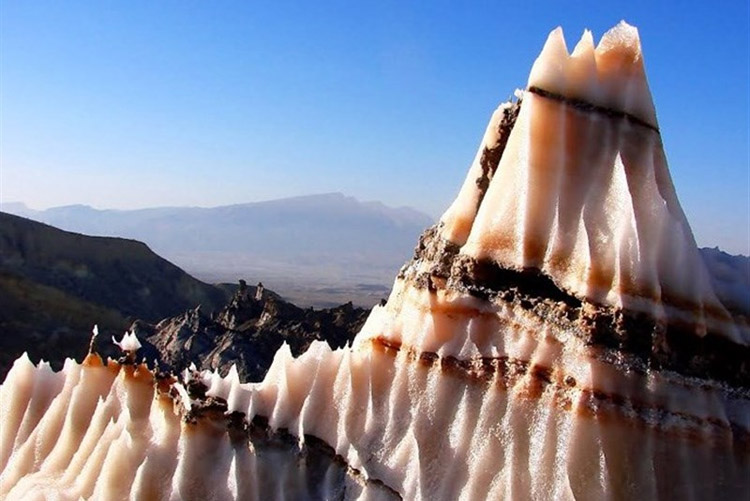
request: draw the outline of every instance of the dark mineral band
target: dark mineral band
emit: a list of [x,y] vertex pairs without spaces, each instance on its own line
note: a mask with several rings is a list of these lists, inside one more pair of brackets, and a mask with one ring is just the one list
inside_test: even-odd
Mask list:
[[[736,343],[713,331],[699,337],[692,325],[678,322],[661,322],[646,313],[587,303],[560,288],[553,280],[537,269],[513,270],[505,268],[490,260],[478,260],[461,254],[458,246],[440,237],[439,226],[434,226],[423,233],[411,262],[400,271],[399,278],[412,281],[413,286],[434,292],[439,289],[453,290],[486,301],[502,301],[515,304],[571,331],[588,346],[613,350],[635,357],[648,370],[671,370],[684,376],[720,381],[744,392],[750,391],[750,347]],[[430,263],[428,271],[408,275],[410,265],[418,261]]]
[[645,127],[659,133],[659,128],[629,113],[593,104],[581,99],[571,98],[533,86],[526,89],[529,92],[544,98],[555,100],[566,104],[578,110],[585,112],[602,114],[608,117],[624,119],[634,124]]
[[[505,356],[470,359],[462,359],[452,356],[441,356],[432,352],[424,352],[383,337],[372,338],[373,347],[385,354],[395,357],[400,351],[406,351],[408,360],[426,367],[439,366],[442,371],[455,377],[486,384],[492,382],[507,390],[515,385],[521,378],[528,377],[535,384],[525,393],[529,397],[539,397],[547,387],[552,386],[556,392],[559,401],[567,411],[573,407],[567,391],[577,387],[577,381],[571,376],[557,373],[552,369],[526,361]],[[750,449],[750,430],[738,423],[672,410],[662,406],[639,400],[615,393],[610,393],[591,388],[578,388],[589,400],[588,406],[579,407],[579,411],[588,412],[594,415],[607,411],[600,406],[607,405],[610,411],[621,417],[630,417],[634,415],[646,422],[650,422],[658,428],[663,428],[664,424],[677,419],[683,422],[688,428],[681,431],[689,433],[689,428],[707,430],[707,434],[695,433],[705,439],[713,436],[720,439],[731,435],[744,450]]]

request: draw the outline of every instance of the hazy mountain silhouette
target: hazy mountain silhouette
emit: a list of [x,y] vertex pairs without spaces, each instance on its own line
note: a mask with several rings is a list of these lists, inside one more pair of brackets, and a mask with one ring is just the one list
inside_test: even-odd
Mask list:
[[[93,235],[114,236],[141,240],[156,252],[201,279],[212,282],[228,281],[233,282],[242,277],[261,280],[277,291],[303,304],[338,304],[350,300],[360,304],[372,304],[387,293],[396,270],[411,256],[416,239],[426,227],[433,223],[432,218],[411,208],[391,208],[379,202],[362,202],[339,193],[331,193],[212,208],[177,208],[171,207],[135,210],[98,210],[81,204],[35,211],[20,204],[5,204],[3,209],[64,229]],[[313,290],[310,301],[300,292]]]

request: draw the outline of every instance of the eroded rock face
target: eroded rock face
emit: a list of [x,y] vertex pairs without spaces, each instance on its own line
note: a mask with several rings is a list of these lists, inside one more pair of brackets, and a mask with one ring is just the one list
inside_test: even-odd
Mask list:
[[165,371],[179,372],[193,364],[199,369],[213,369],[225,375],[234,364],[242,381],[260,381],[265,375],[277,350],[286,342],[295,356],[304,353],[314,340],[326,341],[334,348],[341,348],[351,342],[364,323],[369,313],[366,309],[353,307],[351,303],[327,309],[302,309],[286,301],[260,284],[255,288],[241,286],[227,305],[213,314],[207,314],[199,307],[153,325],[138,321],[131,328],[146,346],[140,354]]
[[[86,497],[128,482],[136,489],[151,469],[139,466],[161,453],[175,464],[191,464],[190,478],[178,467],[162,471],[160,488],[174,499],[196,497],[190,487],[200,479],[201,498],[238,498],[238,480],[265,490],[259,478],[236,466],[262,460],[263,453],[250,450],[246,438],[230,451],[233,429],[259,426],[276,436],[294,436],[299,444],[326,444],[346,466],[347,474],[337,478],[335,496],[352,499],[400,495],[407,499],[741,499],[750,489],[750,376],[748,346],[748,308],[733,291],[738,281],[713,281],[700,257],[670,180],[645,75],[637,30],[623,23],[606,34],[596,48],[588,32],[569,55],[559,30],[552,32],[518,101],[502,105],[494,114],[460,195],[435,227],[424,233],[413,259],[399,273],[387,303],[374,308],[352,346],[334,350],[317,340],[298,358],[283,344],[261,384],[241,384],[236,368],[227,374],[185,371],[178,380],[152,381],[141,388],[161,388],[178,411],[167,425],[150,425],[173,439],[158,450],[128,446],[140,427],[103,446],[100,455],[124,463],[116,480],[105,460],[93,487],[71,493]],[[2,389],[3,422],[13,423],[2,444],[13,444],[0,479],[0,490],[13,498],[36,489],[73,489],[77,456],[84,462],[95,455],[83,433],[98,436],[94,400],[116,377],[104,368],[88,379],[84,368],[67,367],[62,377],[20,361]],[[60,400],[80,425],[67,445],[83,452],[50,453],[49,436],[68,425],[41,425]],[[126,404],[144,408],[151,397],[125,387]],[[186,430],[202,422],[211,432],[194,439]],[[292,472],[292,493],[315,497],[298,487]],[[70,390],[81,396],[60,397]]]

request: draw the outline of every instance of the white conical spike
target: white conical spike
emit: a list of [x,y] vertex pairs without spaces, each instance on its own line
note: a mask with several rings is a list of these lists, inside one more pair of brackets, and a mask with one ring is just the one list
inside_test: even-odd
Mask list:
[[598,104],[628,113],[655,127],[657,123],[655,111],[645,75],[641,46],[638,30],[622,20],[618,25],[606,32],[602,37],[595,51],[599,79],[603,94]]
[[566,97],[582,99],[595,93],[597,88],[597,72],[593,36],[590,30],[584,30],[583,35],[574,49],[568,64],[568,69],[567,88],[565,93]]
[[141,344],[134,332],[126,332],[119,343],[112,335],[112,340],[114,344],[118,346],[121,350],[127,352],[134,353],[141,348]]
[[537,87],[554,92],[558,92],[565,87],[567,65],[569,56],[564,37],[562,27],[558,27],[550,33],[544,46],[540,54],[533,65],[528,82],[528,87]]
[[527,85],[570,99],[581,99],[593,105],[632,115],[655,128],[657,123],[654,109],[644,71],[640,40],[636,29],[623,21],[603,35],[597,47],[593,50],[593,36],[587,29],[569,57],[560,27],[551,32],[541,53],[534,64]]
[[595,46],[592,33],[589,29],[585,29],[579,41],[576,45],[570,57],[581,58],[588,58],[589,56],[593,58],[593,51],[595,50]]
[[602,54],[614,51],[621,55],[619,56],[625,58],[632,64],[638,61],[642,58],[642,53],[640,39],[638,29],[622,19],[618,24],[606,32],[602,37],[597,47],[597,53]]
[[477,209],[486,189],[481,189],[477,181],[485,176],[488,183],[492,176],[492,172],[484,172],[488,166],[483,165],[483,159],[487,151],[497,148],[501,139],[500,134],[500,127],[506,115],[511,112],[515,105],[509,102],[500,105],[494,112],[490,120],[464,183],[458,195],[449,208],[440,219],[444,226],[442,233],[445,238],[454,243],[461,245],[465,242],[475,218]]
[[190,411],[192,407],[192,402],[187,391],[183,385],[179,383],[175,383],[173,386],[177,392],[178,396],[179,396],[180,402],[186,411]]

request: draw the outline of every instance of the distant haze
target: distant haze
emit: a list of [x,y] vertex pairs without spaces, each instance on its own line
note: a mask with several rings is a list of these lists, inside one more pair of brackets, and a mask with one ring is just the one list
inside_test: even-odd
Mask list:
[[[239,279],[260,282],[301,306],[334,306],[351,300],[357,305],[369,307],[388,296],[395,274],[411,256],[421,233],[436,220],[410,207],[393,208],[377,201],[363,202],[339,192],[209,208],[165,207],[134,210],[100,210],[84,205],[58,207],[39,211],[20,203],[0,203],[0,210],[46,223],[65,230],[91,235],[124,237],[143,241],[154,251],[196,277],[209,283],[226,282],[236,283]],[[703,249],[703,256],[712,272],[718,290],[729,290],[731,296],[750,299],[750,259],[732,257],[712,249]]]
[[99,210],[83,205],[66,206],[37,211],[18,203],[0,205],[1,210],[34,219],[66,230],[92,235],[125,237],[143,241],[156,252],[198,278],[210,282],[235,282],[240,278],[260,282],[301,304],[326,305],[352,300],[368,307],[387,295],[395,274],[411,255],[421,232],[434,222],[430,216],[410,208],[391,208],[379,202],[362,202],[339,193],[332,193],[211,208],[158,208],[135,210]]

